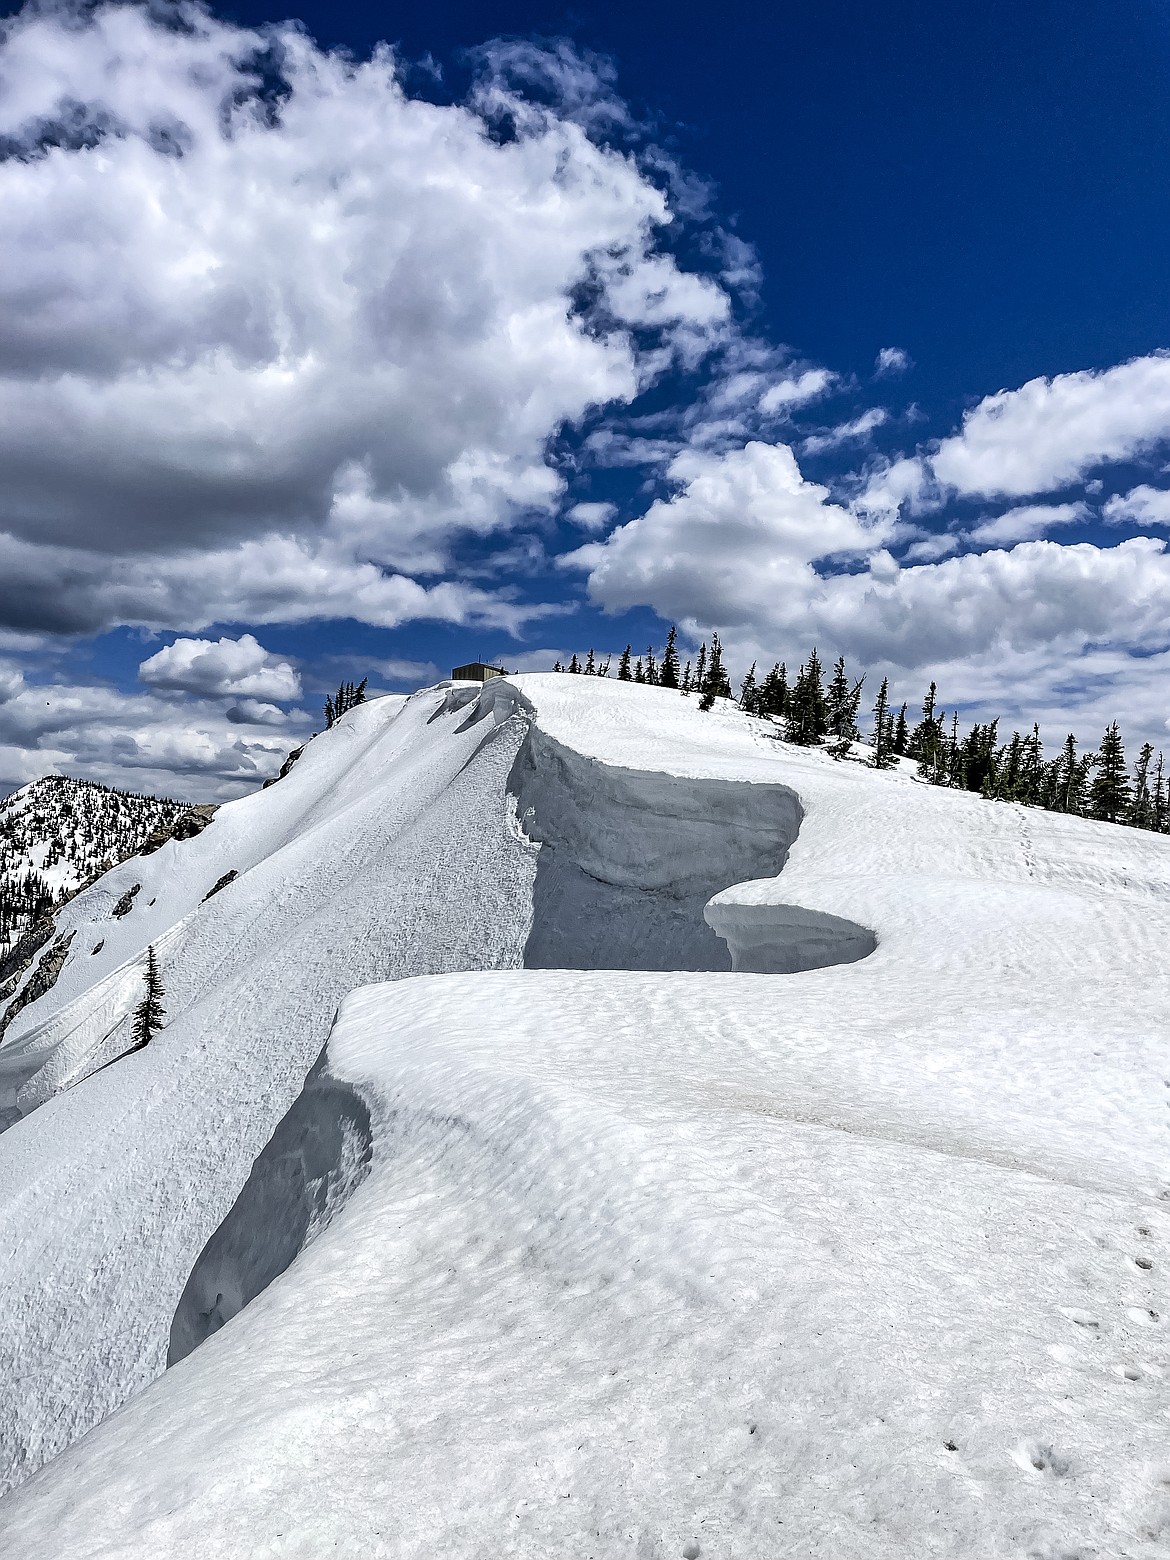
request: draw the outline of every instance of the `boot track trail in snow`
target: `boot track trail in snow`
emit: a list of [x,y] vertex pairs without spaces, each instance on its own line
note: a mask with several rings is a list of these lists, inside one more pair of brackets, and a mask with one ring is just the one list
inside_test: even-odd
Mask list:
[[[370,702],[313,742],[278,786],[221,808],[203,833],[124,863],[61,910],[55,934],[73,937],[54,987],[15,1016],[0,1051],[0,1244],[6,1277],[0,1415],[0,1552],[6,1556],[467,1555],[1163,1557],[1170,1551],[1170,1294],[1170,1002],[1162,969],[1170,935],[1170,839],[997,804],[787,746],[728,706],[705,713],[672,691],[564,676],[524,676]],[[150,943],[163,968],[169,1024],[148,1047],[118,1063]]]

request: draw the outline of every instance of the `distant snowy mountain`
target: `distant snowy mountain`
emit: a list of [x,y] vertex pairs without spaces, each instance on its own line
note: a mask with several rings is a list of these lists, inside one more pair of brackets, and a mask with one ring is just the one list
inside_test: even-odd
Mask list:
[[[412,1556],[870,1557],[1109,1556],[1162,1560],[1170,1549],[1170,1074],[1167,1070],[1170,839],[945,790],[780,742],[766,723],[665,690],[591,678],[524,676],[371,701],[313,740],[278,785],[220,808],[205,828],[124,862],[57,912],[50,942],[18,977],[0,1063],[0,1232],[6,1302],[0,1320],[0,1554],[37,1557]],[[149,947],[162,970],[168,1026],[143,1050],[126,1054]]]
[[92,782],[61,776],[46,776],[0,800],[0,957],[62,899],[138,850],[153,833],[169,829],[189,806],[173,800],[118,791]]

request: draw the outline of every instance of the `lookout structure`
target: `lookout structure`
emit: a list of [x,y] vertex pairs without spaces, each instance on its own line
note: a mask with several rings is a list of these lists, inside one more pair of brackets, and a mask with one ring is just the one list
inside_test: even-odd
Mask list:
[[454,668],[451,675],[453,680],[466,680],[483,682],[491,678],[507,675],[505,669],[488,665],[484,663],[475,662]]

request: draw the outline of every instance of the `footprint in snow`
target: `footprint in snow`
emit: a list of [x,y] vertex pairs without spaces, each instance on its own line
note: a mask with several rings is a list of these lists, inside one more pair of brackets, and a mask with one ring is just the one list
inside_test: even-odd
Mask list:
[[1070,1307],[1060,1307],[1061,1313],[1069,1320],[1081,1327],[1096,1329],[1100,1327],[1100,1320],[1091,1313],[1082,1309]]
[[1126,1313],[1130,1320],[1141,1325],[1148,1326],[1157,1325],[1160,1321],[1160,1313],[1152,1308],[1130,1307]]
[[1050,1473],[1057,1477],[1063,1477],[1069,1473],[1071,1465],[1069,1459],[1058,1452],[1048,1443],[1037,1440],[1026,1440],[1019,1443],[1011,1455],[1016,1464],[1026,1471],[1033,1471],[1041,1473]]

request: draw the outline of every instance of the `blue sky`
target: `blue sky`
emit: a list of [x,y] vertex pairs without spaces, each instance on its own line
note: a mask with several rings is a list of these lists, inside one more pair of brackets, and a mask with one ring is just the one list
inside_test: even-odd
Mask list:
[[10,8],[0,61],[0,643],[0,787],[54,769],[205,798],[255,786],[316,723],[325,688],[368,672],[375,688],[417,687],[471,656],[540,668],[567,651],[659,643],[672,620],[688,644],[717,627],[740,674],[750,661],[843,653],[915,705],[932,676],[946,704],[1096,741],[1107,719],[1162,746],[1170,713],[1170,332],[1165,257],[1170,251],[1170,9],[1159,0],[881,7],[832,0],[720,14],[698,6],[396,6]]

